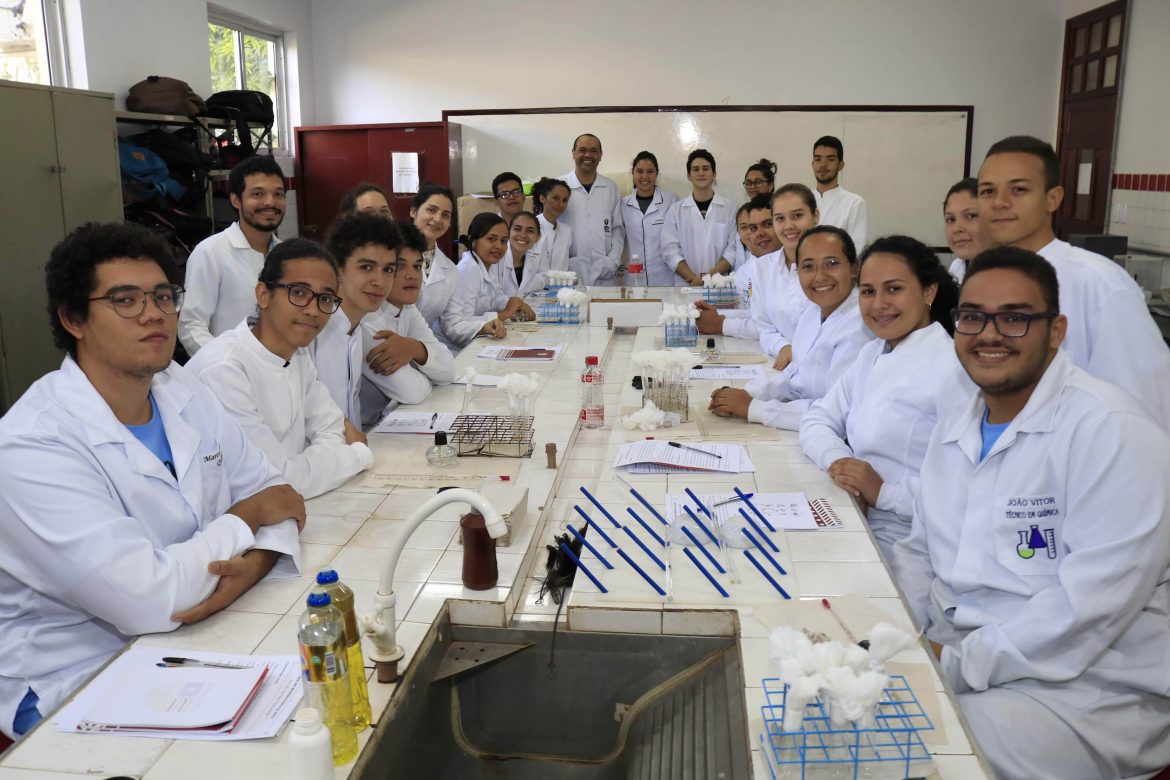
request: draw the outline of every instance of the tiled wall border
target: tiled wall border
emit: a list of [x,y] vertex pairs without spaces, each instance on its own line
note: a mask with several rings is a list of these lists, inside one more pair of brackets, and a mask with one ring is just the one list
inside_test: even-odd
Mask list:
[[1140,191],[1170,192],[1170,174],[1136,173],[1114,173],[1112,181],[1113,189]]

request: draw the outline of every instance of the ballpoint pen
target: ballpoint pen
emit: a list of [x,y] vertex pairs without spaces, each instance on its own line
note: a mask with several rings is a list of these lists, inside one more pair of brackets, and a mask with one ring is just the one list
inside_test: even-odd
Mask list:
[[188,667],[201,667],[231,669],[246,669],[250,667],[237,664],[222,663],[182,657],[163,657],[160,666],[175,667],[185,666]]
[[430,422],[430,426],[429,424],[430,429],[433,429],[436,422],[438,418],[439,414],[437,412],[432,415]]
[[688,450],[714,457],[718,459],[722,459],[722,455],[705,450],[676,442],[671,441],[667,444],[672,447]]
[[711,504],[713,508],[751,498],[755,493],[748,493],[742,496],[737,495],[737,496],[725,499]]

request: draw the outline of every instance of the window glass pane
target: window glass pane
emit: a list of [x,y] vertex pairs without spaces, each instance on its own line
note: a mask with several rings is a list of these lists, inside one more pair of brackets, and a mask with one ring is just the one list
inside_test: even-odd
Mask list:
[[1083,78],[1083,64],[1077,64],[1072,67],[1069,89],[1069,94],[1074,94],[1078,93],[1082,90]]
[[1100,60],[1090,60],[1086,65],[1085,91],[1090,91],[1098,88],[1098,84]]
[[[274,108],[277,104],[277,80],[276,75],[277,67],[276,46],[273,41],[245,34],[243,39],[245,56],[244,89],[264,92],[273,100]],[[279,145],[276,129],[274,126],[272,143],[274,147]]]
[[1097,52],[1102,48],[1104,31],[1104,21],[1099,21],[1092,24],[1090,33],[1089,48],[1089,52]]
[[1087,28],[1081,27],[1076,30],[1074,36],[1074,56],[1079,57],[1085,55],[1086,46]]
[[234,30],[209,23],[210,62],[213,92],[231,90],[239,88],[237,53],[237,34]]
[[45,27],[41,3],[37,0],[26,0],[22,2],[0,4],[0,79],[29,83],[50,84],[50,75]]
[[1122,18],[1119,14],[1110,18],[1109,22],[1107,40],[1107,47],[1116,47],[1120,45],[1121,41],[1121,26]]
[[1102,87],[1112,87],[1116,86],[1116,82],[1118,59],[1118,55],[1110,55],[1105,60],[1104,71],[1102,83]]

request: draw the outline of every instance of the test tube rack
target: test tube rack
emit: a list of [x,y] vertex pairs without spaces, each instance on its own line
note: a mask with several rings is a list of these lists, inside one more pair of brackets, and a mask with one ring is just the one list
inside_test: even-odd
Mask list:
[[469,457],[475,456],[520,458],[530,456],[534,448],[534,416],[464,414],[457,417],[449,432],[449,442],[455,447],[458,456]]
[[664,325],[664,348],[693,348],[697,345],[698,337],[698,330],[697,325],[693,320],[685,323],[668,323]]
[[560,325],[578,325],[582,323],[581,307],[562,304],[554,300],[540,303],[537,309],[537,319],[541,324]]
[[677,413],[683,423],[689,420],[689,395],[688,382],[684,380],[657,380],[653,377],[643,375],[643,382],[642,405],[645,406],[648,401],[653,402],[657,408],[666,413]]

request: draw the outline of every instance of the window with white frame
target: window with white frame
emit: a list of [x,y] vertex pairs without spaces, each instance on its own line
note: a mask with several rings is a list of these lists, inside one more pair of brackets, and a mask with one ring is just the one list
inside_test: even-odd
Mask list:
[[227,16],[209,7],[208,21],[210,54],[210,68],[213,93],[228,90],[253,90],[265,93],[272,99],[275,111],[275,120],[272,133],[272,146],[274,150],[285,148],[287,139],[286,124],[286,90],[283,36],[279,33],[263,29]]
[[68,85],[62,37],[60,14],[57,0],[0,0],[0,79],[48,85]]

